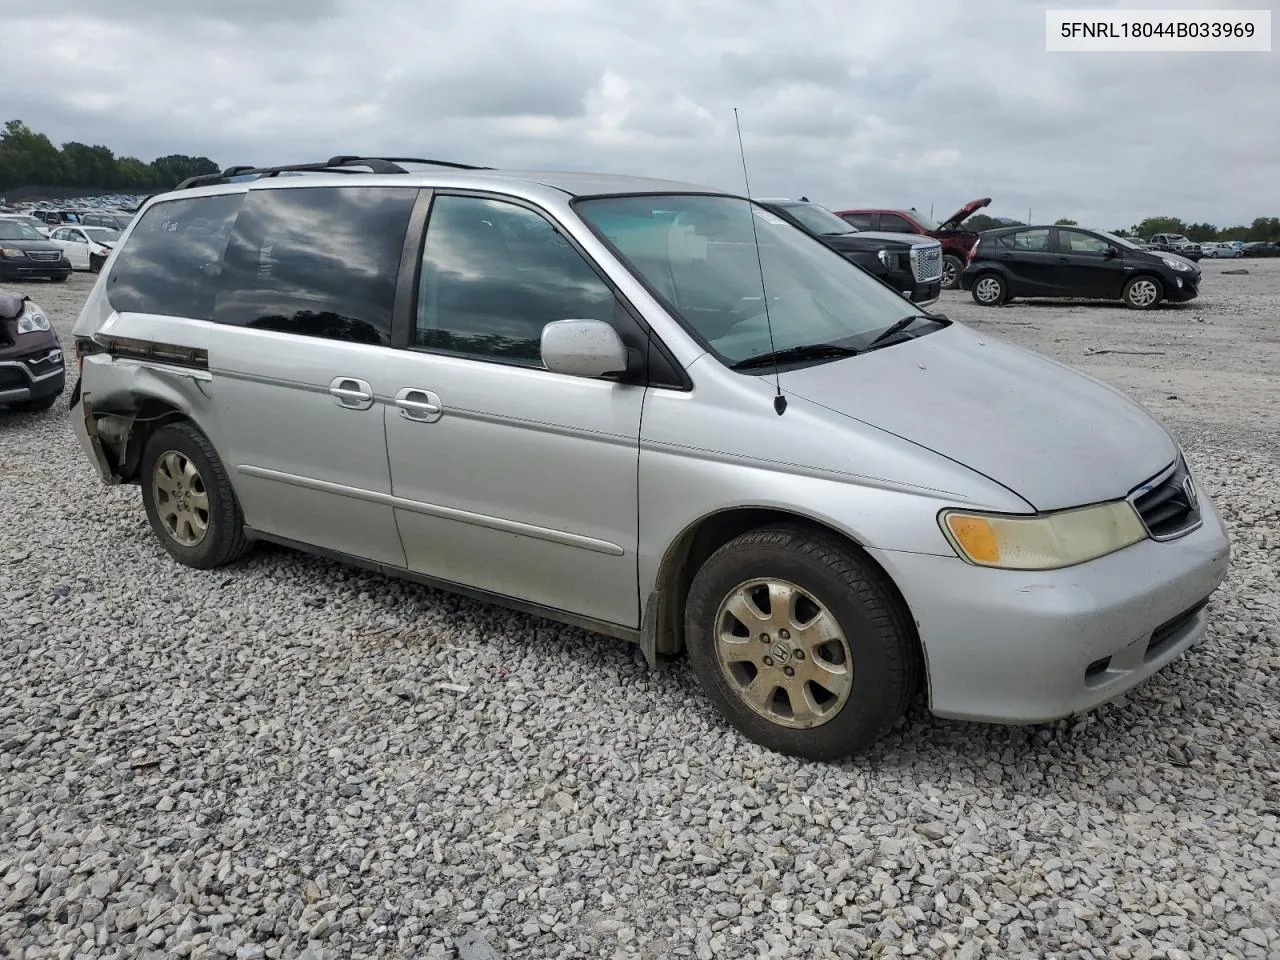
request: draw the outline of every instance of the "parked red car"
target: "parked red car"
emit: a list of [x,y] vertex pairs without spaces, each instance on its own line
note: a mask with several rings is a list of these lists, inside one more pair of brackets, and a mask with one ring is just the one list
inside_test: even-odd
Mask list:
[[960,274],[964,269],[970,252],[976,244],[979,233],[960,229],[963,222],[976,212],[991,203],[991,198],[980,198],[969,202],[940,224],[935,223],[927,216],[915,210],[873,209],[853,209],[834,212],[859,230],[920,234],[940,240],[943,251],[942,289],[958,289]]

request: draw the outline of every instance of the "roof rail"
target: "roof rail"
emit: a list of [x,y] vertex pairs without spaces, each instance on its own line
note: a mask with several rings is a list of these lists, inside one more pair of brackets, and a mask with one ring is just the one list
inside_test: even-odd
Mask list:
[[256,178],[276,177],[281,173],[306,172],[330,172],[353,173],[360,171],[352,168],[363,167],[374,173],[393,174],[409,173],[401,164],[410,163],[441,166],[465,170],[485,170],[493,168],[454,162],[415,158],[362,157],[351,155],[340,155],[323,162],[285,165],[261,168],[250,165],[231,166],[218,173],[191,177],[178,184],[173,190],[181,190],[227,182],[237,177],[252,176]]

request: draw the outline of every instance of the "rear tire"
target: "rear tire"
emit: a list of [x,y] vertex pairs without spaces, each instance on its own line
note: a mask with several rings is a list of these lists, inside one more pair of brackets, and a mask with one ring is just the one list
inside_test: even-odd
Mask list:
[[243,515],[225,469],[207,437],[190,422],[180,421],[159,427],[146,442],[141,465],[141,483],[146,514],[153,530],[166,550],[181,564],[199,569],[208,569],[224,565],[237,559],[247,551],[249,544],[245,536]]
[[700,567],[691,586],[685,610],[686,637],[692,667],[712,703],[746,737],[770,750],[815,760],[834,760],[862,751],[878,739],[902,716],[919,683],[922,662],[911,616],[882,571],[835,534],[797,523],[751,530],[721,547]]
[[960,276],[965,266],[963,261],[957,256],[950,254],[945,254],[943,258],[942,289],[954,290],[960,288]]
[[1125,305],[1131,309],[1143,310],[1152,309],[1162,301],[1164,293],[1162,284],[1158,278],[1147,275],[1141,275],[1131,278],[1126,284],[1122,293],[1122,298]]
[[997,272],[986,272],[975,278],[972,288],[973,299],[979,304],[985,306],[997,306],[1003,304],[1009,299],[1007,282]]

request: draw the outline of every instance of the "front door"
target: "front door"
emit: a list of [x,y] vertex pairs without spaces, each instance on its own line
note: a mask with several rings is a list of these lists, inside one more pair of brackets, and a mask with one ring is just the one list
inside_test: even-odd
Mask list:
[[[1125,262],[1117,248],[1103,238],[1080,230],[1057,228],[1057,283],[1065,295],[1114,299],[1120,297],[1126,279]],[[1116,254],[1108,255],[1111,250],[1116,250]]]
[[387,363],[396,286],[409,219],[418,191],[409,187],[274,187],[249,189],[226,249],[209,356],[224,451],[249,526],[264,533],[372,561],[403,567],[405,561],[390,500],[392,494],[382,414],[393,401],[396,386]]
[[394,351],[387,368],[396,395],[384,414],[396,518],[410,569],[437,579],[630,627],[639,625],[637,586],[637,471],[644,386],[554,374],[541,366],[539,346],[543,325],[562,319],[599,319],[624,327],[629,320],[612,290],[543,214],[514,202],[477,196],[436,194],[430,211],[408,349]]

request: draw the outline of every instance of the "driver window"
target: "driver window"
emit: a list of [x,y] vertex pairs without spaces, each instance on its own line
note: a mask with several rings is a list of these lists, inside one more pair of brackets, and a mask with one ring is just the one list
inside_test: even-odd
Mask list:
[[1059,251],[1066,253],[1101,256],[1106,253],[1111,244],[1099,238],[1075,230],[1059,229]]
[[477,359],[541,367],[540,345],[542,329],[549,322],[568,319],[593,319],[613,323],[616,303],[613,292],[562,234],[543,216],[518,204],[481,197],[438,195],[433,202],[426,232],[413,343],[417,347]]

